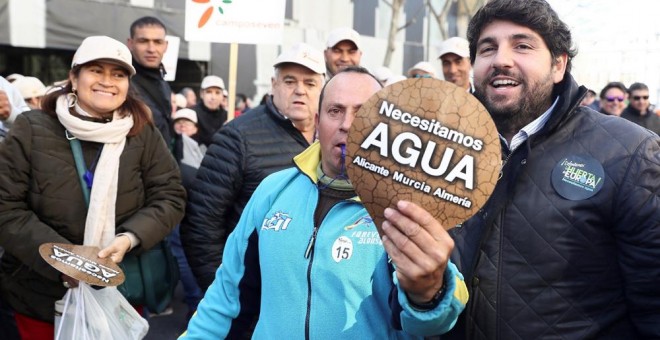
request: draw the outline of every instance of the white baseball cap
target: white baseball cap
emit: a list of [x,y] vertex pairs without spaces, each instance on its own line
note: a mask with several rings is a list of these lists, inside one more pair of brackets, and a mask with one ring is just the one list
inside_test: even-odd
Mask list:
[[15,80],[25,77],[21,74],[15,73],[8,75],[5,79],[9,81],[10,82],[12,82],[17,81]]
[[385,86],[388,86],[397,82],[402,81],[407,79],[405,76],[396,74],[388,78],[388,79],[385,84]]
[[218,76],[212,75],[210,75],[203,78],[201,85],[201,89],[204,90],[211,87],[217,87],[223,90],[225,89],[225,84],[222,78]]
[[360,34],[356,31],[350,28],[346,27],[341,27],[343,28],[338,28],[331,31],[328,37],[326,47],[331,48],[340,42],[346,40],[353,42],[356,46],[359,51],[360,49]]
[[442,43],[440,47],[439,58],[448,53],[452,53],[464,58],[470,56],[469,43],[466,39],[458,37],[453,37],[446,40]]
[[187,101],[184,95],[179,93],[175,94],[175,103],[178,107],[183,108],[185,108],[187,105]]
[[72,61],[71,67],[82,65],[95,60],[103,60],[116,63],[126,68],[129,72],[131,76],[135,75],[136,71],[132,64],[132,56],[126,45],[112,38],[105,36],[91,36],[84,39],[74,55]]
[[326,67],[325,66],[325,60],[322,52],[319,50],[305,43],[297,43],[280,54],[276,59],[273,66],[277,68],[280,64],[287,63],[294,63],[305,67],[318,74],[325,74]]
[[188,108],[184,108],[176,111],[173,115],[173,121],[175,121],[179,119],[187,119],[191,121],[196,124],[198,123],[197,113],[193,110]]
[[388,80],[388,78],[392,76],[393,72],[388,68],[384,66],[381,66],[377,68],[372,72],[375,78],[382,82]]
[[29,77],[25,76],[14,80],[13,84],[19,91],[21,95],[24,99],[29,99],[31,98],[44,96],[46,93],[46,87],[38,78],[34,77]]
[[420,61],[408,70],[407,74],[408,74],[409,77],[411,73],[413,70],[420,70],[429,73],[435,77],[436,75],[436,71],[434,66],[429,62],[424,61]]

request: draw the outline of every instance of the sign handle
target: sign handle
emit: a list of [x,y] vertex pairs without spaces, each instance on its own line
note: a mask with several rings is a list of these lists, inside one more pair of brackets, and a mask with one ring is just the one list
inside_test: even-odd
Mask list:
[[231,43],[230,46],[229,71],[229,84],[228,95],[229,93],[227,110],[228,112],[227,121],[234,119],[235,103],[236,93],[237,67],[238,47],[238,43]]

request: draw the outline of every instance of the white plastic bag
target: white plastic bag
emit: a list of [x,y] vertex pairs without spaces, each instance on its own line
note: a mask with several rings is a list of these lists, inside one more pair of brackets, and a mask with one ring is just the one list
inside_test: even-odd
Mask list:
[[116,287],[108,287],[98,290],[93,289],[87,284],[80,282],[79,286],[68,290],[64,298],[64,308],[59,325],[56,325],[55,340],[67,340],[71,339],[84,340],[124,340],[142,339],[147,333],[149,326],[147,321],[139,315],[126,299],[118,291]]

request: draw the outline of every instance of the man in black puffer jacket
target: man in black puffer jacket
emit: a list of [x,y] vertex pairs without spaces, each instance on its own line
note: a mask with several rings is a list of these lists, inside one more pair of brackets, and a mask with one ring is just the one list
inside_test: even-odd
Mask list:
[[216,133],[197,173],[196,180],[190,192],[186,215],[181,227],[182,243],[192,270],[201,288],[205,291],[213,280],[222,259],[222,254],[227,237],[234,228],[245,206],[260,182],[271,173],[293,166],[293,157],[307,148],[315,138],[315,115],[318,111],[319,96],[324,83],[325,66],[322,52],[304,44],[298,44],[281,54],[274,63],[275,71],[272,80],[272,97],[268,98],[267,103],[247,112],[224,126]]
[[173,139],[175,135],[171,115],[172,111],[171,100],[171,89],[169,85],[163,78],[166,72],[162,62],[163,57],[168,45],[166,38],[166,28],[158,18],[146,16],[135,20],[130,26],[130,37],[127,41],[127,45],[131,51],[133,58],[132,63],[138,73],[131,78],[131,85],[138,93],[140,97],[151,110],[154,122],[170,149],[172,148]]
[[501,136],[505,159],[500,179],[490,200],[475,216],[451,231],[456,246],[452,258],[466,278],[470,295],[467,308],[451,334],[442,339],[660,339],[660,140],[657,135],[618,117],[603,115],[579,105],[588,89],[577,85],[570,74],[571,58],[575,56],[569,30],[544,0],[492,0],[477,12],[469,24],[468,33],[477,96],[491,114]]
[[214,75],[209,75],[204,78],[200,87],[200,101],[191,109],[196,112],[198,120],[198,131],[196,135],[197,139],[204,145],[208,147],[212,142],[213,135],[218,131],[227,120],[227,111],[221,105],[224,99],[224,93],[225,85],[223,79]]

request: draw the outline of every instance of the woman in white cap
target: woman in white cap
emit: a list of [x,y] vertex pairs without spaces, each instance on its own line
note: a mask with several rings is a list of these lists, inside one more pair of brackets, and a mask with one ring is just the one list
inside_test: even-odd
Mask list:
[[47,90],[44,84],[38,78],[29,76],[25,76],[18,79],[12,84],[18,89],[26,103],[31,109],[41,109],[41,101]]
[[[41,259],[38,249],[41,244],[49,242],[94,245],[101,249],[97,256],[120,263],[128,251],[140,252],[153,246],[164,238],[183,216],[185,195],[176,163],[154,125],[148,108],[131,93],[129,78],[135,74],[129,50],[120,42],[104,35],[85,38],[74,55],[68,80],[63,87],[46,95],[42,103],[42,110],[31,111],[18,116],[8,137],[0,147],[0,245],[5,248],[0,281],[5,300],[13,308],[21,338],[53,340],[54,302],[62,298],[68,288],[78,285],[74,279],[58,272]],[[80,176],[75,163],[72,141],[79,141],[82,149],[84,175]],[[89,189],[89,196],[83,193],[83,185]]]

